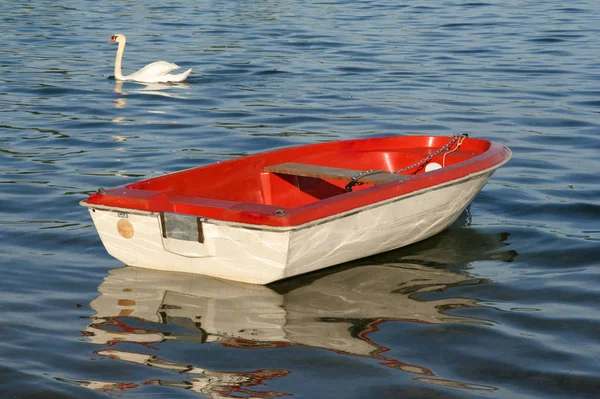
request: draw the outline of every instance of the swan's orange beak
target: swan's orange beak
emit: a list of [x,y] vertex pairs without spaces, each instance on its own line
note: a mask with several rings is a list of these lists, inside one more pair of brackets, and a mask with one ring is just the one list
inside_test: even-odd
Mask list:
[[113,36],[109,41],[108,43],[110,44],[116,42],[117,37],[115,36]]

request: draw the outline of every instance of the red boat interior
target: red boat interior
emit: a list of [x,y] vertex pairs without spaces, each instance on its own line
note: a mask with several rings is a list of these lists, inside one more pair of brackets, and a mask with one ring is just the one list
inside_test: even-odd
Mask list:
[[[448,147],[453,138],[440,136],[405,136],[339,141],[288,148],[244,157],[179,172],[93,193],[85,202],[89,206],[106,206],[113,209],[134,210],[194,215],[203,218],[257,225],[282,226],[295,226],[421,190],[452,182],[489,169],[495,169],[511,158],[510,150],[500,144],[481,139],[463,138]],[[378,171],[361,177],[350,193],[346,187],[358,172]],[[427,171],[425,165],[437,163],[440,168]]]
[[[417,163],[449,142],[449,137],[428,137],[395,137],[376,139],[367,139],[325,143],[292,148],[255,155],[184,171],[127,185],[126,188],[136,192],[140,190],[168,194],[170,199],[179,202],[189,202],[191,198],[270,205],[280,207],[297,207],[335,196],[348,193],[345,187],[351,179],[331,177],[324,173],[313,176],[304,176],[293,173],[276,173],[264,170],[270,166],[289,162],[333,168],[347,169],[350,176],[356,171],[378,170],[392,172]],[[442,170],[474,157],[487,151],[491,142],[475,139],[466,139],[456,151],[438,154],[429,161],[443,165]],[[426,173],[433,174],[441,171],[425,172],[424,164],[422,168],[415,167],[404,172],[408,176],[416,176]],[[353,187],[353,191],[363,190],[373,187],[373,183],[366,182]]]

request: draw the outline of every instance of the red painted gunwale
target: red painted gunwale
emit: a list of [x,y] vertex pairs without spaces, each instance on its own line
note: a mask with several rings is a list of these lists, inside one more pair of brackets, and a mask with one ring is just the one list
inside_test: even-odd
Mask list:
[[[441,136],[399,136],[338,141],[287,148],[248,156],[170,174],[109,189],[104,193],[91,194],[83,203],[92,208],[96,206],[154,212],[169,212],[197,216],[210,219],[261,226],[292,227],[315,221],[425,189],[441,185],[501,166],[511,158],[511,151],[499,143],[480,139],[466,138],[460,148],[447,156],[447,166],[431,172],[420,171],[404,182],[392,182],[379,185],[363,184],[351,192],[341,193],[341,189],[347,182],[329,182],[330,188],[339,189],[340,194],[321,199],[311,197],[276,175],[262,171],[264,167],[286,162],[297,162],[318,165],[364,170],[372,169],[397,170],[414,162],[437,150],[450,141],[453,137]],[[293,187],[292,191],[271,202],[268,197],[277,197],[278,189]],[[441,163],[441,154],[432,160]]]

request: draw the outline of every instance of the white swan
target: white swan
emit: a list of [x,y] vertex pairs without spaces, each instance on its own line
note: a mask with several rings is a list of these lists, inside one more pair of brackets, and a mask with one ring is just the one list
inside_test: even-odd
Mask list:
[[191,68],[184,72],[179,74],[168,74],[172,71],[180,68],[177,64],[161,61],[159,61],[149,64],[136,72],[123,76],[121,67],[124,50],[126,43],[126,37],[122,34],[116,34],[111,37],[109,43],[118,43],[118,48],[115,62],[114,71],[115,79],[125,81],[134,81],[146,83],[155,83],[178,82],[184,81],[192,71]]

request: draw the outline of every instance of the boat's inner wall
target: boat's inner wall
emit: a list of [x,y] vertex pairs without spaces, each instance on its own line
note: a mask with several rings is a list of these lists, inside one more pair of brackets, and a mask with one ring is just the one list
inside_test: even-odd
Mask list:
[[[328,151],[300,152],[294,148],[265,154],[261,156],[251,156],[181,172],[132,184],[128,188],[170,193],[192,197],[197,197],[237,202],[244,202],[291,207],[300,206],[337,195],[344,194],[347,181],[339,181],[314,178],[275,174],[263,171],[265,166],[286,162],[296,162],[316,165],[359,170],[373,169],[391,171],[401,169],[421,160],[447,142],[447,138],[442,142],[424,143],[420,146],[391,150],[386,145],[371,149],[339,148],[330,143],[332,148]],[[441,154],[430,161],[450,166],[471,158],[485,151],[489,146],[484,140],[469,140],[457,151],[450,153],[443,160]],[[355,190],[367,188],[370,184],[355,186]],[[422,169],[417,174],[424,173]]]

